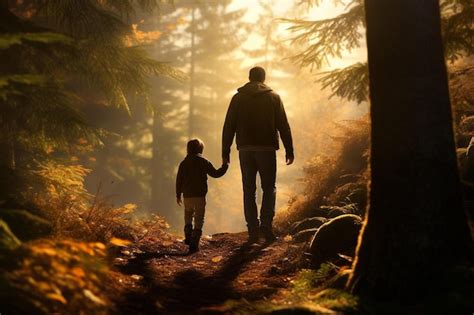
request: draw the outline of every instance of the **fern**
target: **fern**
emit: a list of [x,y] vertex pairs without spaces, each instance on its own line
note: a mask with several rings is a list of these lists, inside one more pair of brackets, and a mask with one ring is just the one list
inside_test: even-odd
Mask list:
[[348,67],[327,72],[323,72],[318,80],[322,85],[323,89],[329,88],[332,92],[330,97],[337,96],[348,100],[357,102],[359,104],[369,99],[369,80],[367,63],[357,63]]

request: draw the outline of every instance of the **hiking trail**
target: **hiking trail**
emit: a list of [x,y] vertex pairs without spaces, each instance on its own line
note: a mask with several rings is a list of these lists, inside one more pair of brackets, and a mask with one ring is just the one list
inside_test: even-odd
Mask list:
[[118,314],[221,314],[226,312],[225,302],[229,300],[250,301],[272,299],[278,299],[278,292],[285,289],[294,277],[302,253],[302,245],[292,243],[289,239],[281,238],[269,245],[262,243],[246,246],[247,233],[241,233],[223,233],[202,237],[199,252],[192,254],[187,254],[187,247],[178,236],[173,236],[168,240],[155,243],[147,242],[138,246],[132,246],[122,251],[114,261],[115,271],[111,272],[110,281],[114,283],[111,295],[116,302]]

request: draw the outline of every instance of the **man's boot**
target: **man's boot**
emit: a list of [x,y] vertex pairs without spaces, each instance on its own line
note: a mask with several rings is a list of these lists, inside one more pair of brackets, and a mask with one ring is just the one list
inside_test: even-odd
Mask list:
[[248,231],[248,237],[247,244],[251,244],[258,243],[259,239],[259,233],[258,228],[249,228]]
[[185,237],[184,242],[186,245],[190,245],[191,241],[193,228],[192,229],[192,224],[186,224],[184,227],[184,233]]
[[190,241],[189,252],[192,253],[197,252],[199,249],[199,242],[202,234],[202,230],[198,229],[194,229],[192,232],[191,243]]
[[260,229],[261,232],[265,238],[266,243],[269,244],[274,242],[275,240],[276,242],[276,238],[271,227],[261,226]]

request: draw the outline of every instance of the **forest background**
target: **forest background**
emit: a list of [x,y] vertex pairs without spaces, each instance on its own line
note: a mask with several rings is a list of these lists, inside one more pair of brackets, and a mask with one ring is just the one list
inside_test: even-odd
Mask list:
[[[192,137],[200,137],[206,144],[204,155],[216,165],[220,165],[221,129],[230,98],[247,81],[248,71],[252,66],[261,65],[267,70],[267,84],[282,96],[293,130],[297,159],[294,166],[285,168],[282,153],[279,157],[278,197],[277,208],[286,208],[289,199],[304,188],[302,180],[305,163],[322,154],[329,154],[334,147],[334,138],[339,134],[338,126],[346,121],[359,119],[367,113],[367,104],[335,98],[329,99],[331,91],[321,89],[314,70],[299,67],[291,57],[296,54],[298,45],[291,41],[294,34],[280,18],[313,19],[339,15],[345,8],[328,2],[319,7],[306,7],[285,0],[272,1],[257,1],[249,8],[247,1],[222,1],[210,2],[176,1],[174,5],[164,4],[153,14],[138,12],[132,23],[133,39],[145,47],[150,57],[182,71],[184,78],[154,77],[149,82],[150,95],[148,101],[154,115],[140,102],[131,103],[130,115],[122,109],[105,105],[91,108],[89,114],[95,124],[112,132],[98,149],[81,156],[73,156],[70,160],[92,170],[85,180],[85,188],[92,193],[100,189],[100,195],[109,196],[118,205],[132,203],[138,205],[138,215],[153,213],[164,216],[174,230],[181,230],[182,210],[175,205],[174,183],[177,166],[184,157],[186,141]],[[208,208],[204,233],[233,232],[244,230],[240,172],[235,146],[232,151],[230,171],[222,179],[209,181]],[[350,65],[366,58],[364,48],[346,51],[340,59],[328,59],[318,71],[325,71]]]

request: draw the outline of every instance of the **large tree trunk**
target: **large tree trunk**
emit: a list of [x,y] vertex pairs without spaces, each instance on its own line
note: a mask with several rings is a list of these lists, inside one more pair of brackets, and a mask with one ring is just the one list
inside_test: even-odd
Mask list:
[[440,32],[439,4],[437,0],[365,0],[370,81],[371,113],[372,126],[370,204],[364,227],[360,238],[353,273],[348,286],[356,293],[373,297],[398,299],[417,298],[428,290],[427,286],[434,279],[440,279],[440,273],[467,256],[472,247],[472,242],[462,204],[456,158],[447,78]]

